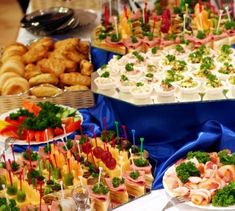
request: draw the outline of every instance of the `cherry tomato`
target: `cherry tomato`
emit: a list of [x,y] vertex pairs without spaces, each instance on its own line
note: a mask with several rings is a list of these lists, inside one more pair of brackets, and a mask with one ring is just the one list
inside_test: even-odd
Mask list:
[[100,157],[101,159],[101,156],[104,151],[101,147],[98,146],[94,148],[93,151],[94,156],[99,159]]

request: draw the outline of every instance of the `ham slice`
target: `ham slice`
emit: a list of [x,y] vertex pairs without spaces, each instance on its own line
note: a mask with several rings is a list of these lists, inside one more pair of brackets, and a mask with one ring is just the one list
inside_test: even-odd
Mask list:
[[178,37],[174,40],[161,40],[160,47],[163,48],[167,46],[173,45],[176,44],[180,44],[180,39]]
[[133,169],[133,165],[132,163],[131,168],[132,170],[136,169],[138,171],[144,171],[145,173],[146,174],[151,173],[152,166],[150,164],[147,166],[143,167],[139,167],[135,165],[134,164],[134,168]]
[[131,40],[131,38],[127,38],[129,39],[125,39],[123,42],[123,43],[127,48],[131,48],[135,49],[139,47],[140,45],[141,47],[142,41],[142,40],[138,38],[136,38],[137,40],[136,44],[135,42],[134,44]]
[[115,188],[114,186],[113,188],[112,179],[110,178],[105,178],[106,183],[108,187],[110,190],[110,191],[117,192],[121,192],[126,191],[126,186],[123,184],[122,184]]
[[59,201],[52,201],[51,207],[50,211],[60,211],[60,206]]
[[193,189],[195,190],[191,190],[190,194],[191,198],[191,200],[194,204],[201,205],[206,205],[210,203],[211,199],[211,192],[209,190],[203,189]]
[[216,177],[221,179],[223,180],[227,183],[232,182],[230,181],[235,181],[235,166],[233,165],[225,165],[221,167],[217,170],[216,175]]
[[89,197],[92,199],[97,199],[103,201],[107,201],[109,198],[109,194],[103,195],[105,194],[97,194],[92,191],[92,186],[88,186],[87,188]]
[[208,179],[201,182],[200,183],[198,186],[200,188],[204,189],[211,190],[215,189],[216,190],[221,188],[221,185],[219,181],[214,178],[210,178],[212,179]]
[[161,39],[159,38],[154,38],[153,40],[149,40],[148,37],[144,37],[143,42],[145,44],[149,47],[151,48],[152,47],[160,45]]
[[226,38],[227,36],[228,38],[228,34],[225,32],[224,32],[219,35],[213,35],[211,36],[213,41],[214,41]]
[[193,176],[188,178],[189,182],[197,184],[201,182],[202,179],[199,177]]
[[194,42],[194,47],[196,47],[196,48],[201,46],[201,45],[209,43],[212,39],[212,35],[211,35],[207,36],[207,37],[203,39],[199,39],[195,37],[195,38],[192,39],[193,44]]
[[235,36],[235,30],[232,29],[230,30],[225,31],[227,32],[228,36]]
[[110,37],[107,37],[105,40],[106,44],[110,45],[111,46],[122,46],[123,42],[121,41],[116,42],[112,42]]
[[125,182],[135,183],[136,184],[141,186],[145,186],[146,182],[145,181],[145,172],[143,171],[139,171],[140,176],[136,179],[132,179],[129,175],[130,175],[131,171],[127,171],[125,175],[124,176]]
[[189,188],[185,187],[177,187],[179,188],[175,188],[173,191],[174,195],[177,196],[187,196],[190,192]]

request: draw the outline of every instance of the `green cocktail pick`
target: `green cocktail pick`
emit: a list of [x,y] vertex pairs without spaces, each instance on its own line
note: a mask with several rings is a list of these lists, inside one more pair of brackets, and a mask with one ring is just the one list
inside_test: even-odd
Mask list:
[[140,145],[140,149],[141,159],[143,159],[143,146],[144,138],[142,136],[140,139],[141,144]]
[[115,126],[116,130],[117,138],[119,138],[119,127],[118,129],[119,122],[117,121],[115,121]]

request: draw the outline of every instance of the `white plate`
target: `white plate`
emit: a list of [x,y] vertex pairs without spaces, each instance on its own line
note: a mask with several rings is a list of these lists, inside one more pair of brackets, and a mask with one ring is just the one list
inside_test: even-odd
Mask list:
[[[202,210],[222,210],[220,211],[229,210],[235,210],[235,205],[227,207],[216,207],[212,206],[212,204],[202,206],[194,204],[195,203],[190,202],[186,202],[183,204],[193,207],[198,208]],[[166,192],[168,197],[175,197],[173,193],[169,190],[165,182],[165,178],[167,173],[172,171],[175,165],[174,165],[170,167],[169,167],[165,173],[164,174],[162,182],[163,184],[164,189]]]
[[[61,139],[68,135],[72,134],[72,132],[70,133],[65,134],[67,135],[62,135],[56,136],[51,139],[49,139],[48,141],[38,142],[32,141],[31,140],[30,145],[37,145],[53,142],[55,140]],[[15,112],[20,109],[19,108],[15,109],[14,109],[0,115],[0,120],[4,120],[7,116],[9,116],[10,112],[11,113]],[[28,145],[28,143],[24,140],[16,139],[13,144],[16,145]],[[0,142],[5,143],[5,140],[9,137],[7,136],[6,136],[0,135]],[[77,109],[77,116],[79,116],[81,120],[81,125],[83,121],[83,118],[80,112]],[[71,108],[72,109],[71,107],[62,105],[58,105],[58,106],[67,108]]]

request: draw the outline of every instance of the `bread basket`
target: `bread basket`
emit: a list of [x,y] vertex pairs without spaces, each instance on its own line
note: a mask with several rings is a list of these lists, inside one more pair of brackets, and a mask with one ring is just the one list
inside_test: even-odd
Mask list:
[[38,98],[29,94],[30,89],[28,92],[16,95],[14,95],[0,96],[0,114],[4,113],[10,110],[21,107],[24,100],[26,100],[34,102],[40,102],[49,101],[54,103],[57,104],[68,106],[79,109],[80,108],[87,108],[92,107],[95,105],[94,100],[94,96],[91,90],[77,91],[63,91],[59,94],[51,97]]

